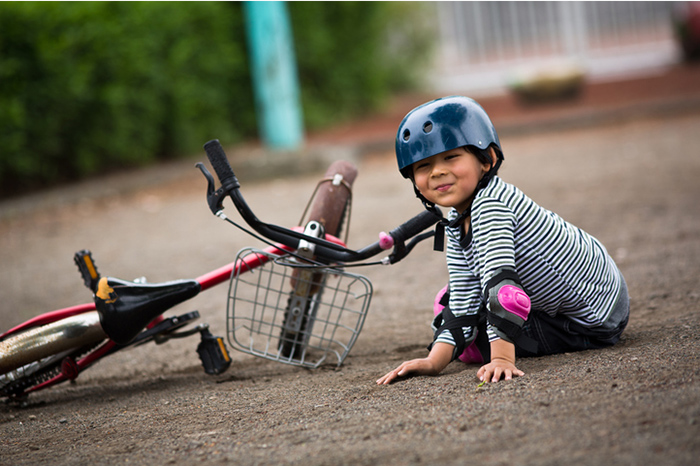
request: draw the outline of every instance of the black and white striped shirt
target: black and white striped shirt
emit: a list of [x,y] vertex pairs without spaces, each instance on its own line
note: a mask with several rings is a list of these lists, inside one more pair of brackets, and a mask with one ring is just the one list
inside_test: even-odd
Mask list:
[[[602,244],[592,236],[538,205],[517,188],[496,176],[478,193],[471,207],[471,226],[460,246],[460,227],[446,228],[447,240],[446,256],[450,283],[450,307],[455,316],[478,313],[487,283],[497,270],[507,266],[516,270],[531,300],[532,308],[550,315],[563,314],[575,322],[587,328],[600,327],[606,328],[613,323],[607,322],[621,288],[621,276],[614,262]],[[454,345],[453,336],[445,330],[436,340]],[[475,337],[472,327],[463,329],[467,344]],[[451,220],[457,217],[458,212],[452,208],[447,217]],[[489,340],[498,339],[493,329],[489,328]]]

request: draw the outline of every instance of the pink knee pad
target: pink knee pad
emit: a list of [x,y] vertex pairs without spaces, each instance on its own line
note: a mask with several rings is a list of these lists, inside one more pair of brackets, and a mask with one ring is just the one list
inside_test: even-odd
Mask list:
[[[475,342],[472,342],[457,359],[467,364],[474,363],[484,363],[483,358],[476,346]],[[434,301],[434,315],[436,316],[441,313],[444,307],[440,302],[447,291],[449,286],[446,286],[438,292]]]

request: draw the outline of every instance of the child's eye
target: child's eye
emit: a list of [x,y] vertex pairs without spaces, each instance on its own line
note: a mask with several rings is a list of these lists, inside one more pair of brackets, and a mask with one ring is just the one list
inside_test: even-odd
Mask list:
[[417,170],[422,169],[428,167],[429,164],[427,163],[419,163],[421,164],[416,164],[414,169]]

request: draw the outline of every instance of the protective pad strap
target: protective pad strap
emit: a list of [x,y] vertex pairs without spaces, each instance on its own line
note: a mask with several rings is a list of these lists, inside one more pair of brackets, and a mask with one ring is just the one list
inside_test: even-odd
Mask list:
[[[486,337],[485,325],[486,321],[485,314],[481,313],[477,315],[467,315],[456,317],[452,312],[446,302],[449,296],[446,292],[440,303],[446,307],[436,316],[433,322],[433,326],[437,329],[434,334],[434,341],[428,347],[429,351],[440,334],[445,330],[449,330],[455,342],[455,351],[454,349],[452,360],[457,359],[464,351],[467,345],[464,337],[463,328],[472,326],[477,328],[477,347],[483,356],[484,353],[483,345],[479,340]],[[488,346],[488,338],[484,341]]]
[[502,268],[497,270],[497,273],[488,281],[486,285],[486,289],[489,290],[500,284],[502,282],[508,280],[514,282],[518,287],[523,288],[520,280],[519,276],[515,270],[510,268]]

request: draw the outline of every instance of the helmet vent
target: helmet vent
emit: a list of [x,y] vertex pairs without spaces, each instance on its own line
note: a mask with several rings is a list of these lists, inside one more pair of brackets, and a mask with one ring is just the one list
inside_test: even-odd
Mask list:
[[404,142],[408,142],[409,138],[410,140],[410,134],[411,136],[409,129],[405,129],[403,133],[403,138]]
[[423,128],[424,133],[429,133],[432,131],[433,127],[433,126],[432,122],[428,121],[424,123]]

